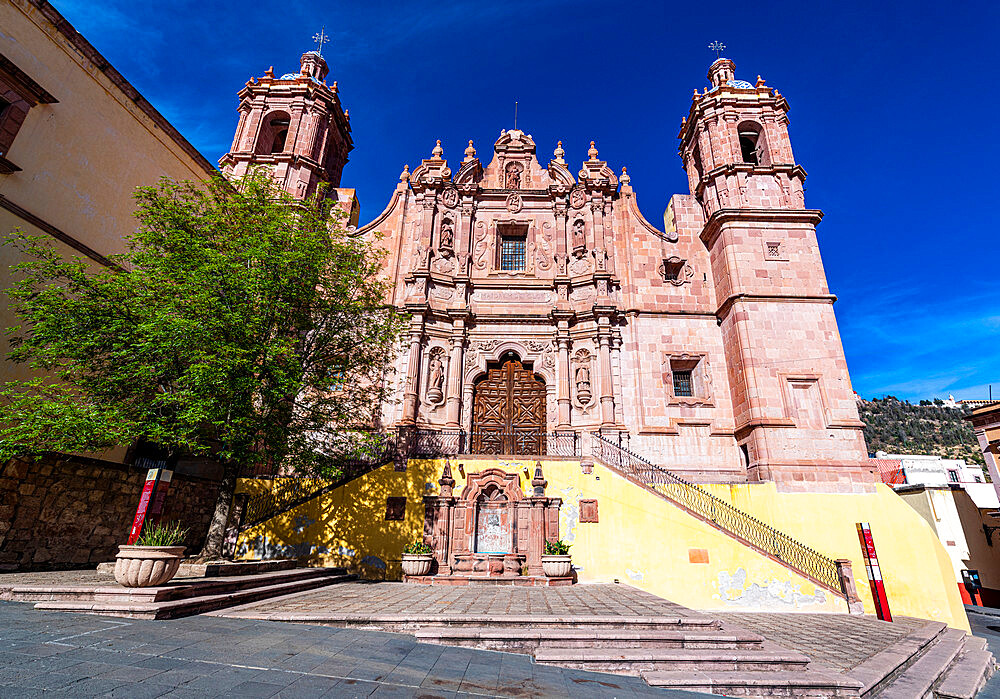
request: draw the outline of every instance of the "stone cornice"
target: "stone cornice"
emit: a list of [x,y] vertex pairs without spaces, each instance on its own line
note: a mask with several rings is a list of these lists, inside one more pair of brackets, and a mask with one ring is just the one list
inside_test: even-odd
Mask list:
[[834,294],[816,295],[776,295],[745,293],[739,293],[728,296],[719,307],[715,314],[719,321],[723,321],[730,311],[735,303],[743,301],[757,301],[795,303],[835,303],[837,298]]
[[823,211],[816,209],[802,209],[798,210],[786,209],[737,208],[725,208],[717,211],[709,217],[700,235],[701,240],[710,248],[725,225],[735,223],[774,223],[817,226],[824,216]]

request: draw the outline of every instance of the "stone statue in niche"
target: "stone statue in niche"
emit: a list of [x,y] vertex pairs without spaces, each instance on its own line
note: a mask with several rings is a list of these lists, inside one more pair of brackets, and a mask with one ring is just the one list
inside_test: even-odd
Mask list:
[[434,351],[431,356],[428,367],[428,383],[427,398],[432,403],[439,403],[443,398],[444,371],[444,367],[440,357],[441,351]]
[[578,399],[582,405],[589,403],[592,395],[590,376],[590,369],[586,366],[580,366],[576,369],[575,376],[575,381]]
[[454,226],[452,220],[449,218],[445,218],[442,223],[440,237],[440,248],[444,251],[452,251],[454,244]]
[[572,244],[574,254],[579,258],[586,250],[586,243],[585,224],[582,219],[576,219],[572,226]]
[[521,185],[521,175],[524,167],[519,163],[515,162],[510,162],[505,167],[505,178],[504,187],[507,189],[520,189]]

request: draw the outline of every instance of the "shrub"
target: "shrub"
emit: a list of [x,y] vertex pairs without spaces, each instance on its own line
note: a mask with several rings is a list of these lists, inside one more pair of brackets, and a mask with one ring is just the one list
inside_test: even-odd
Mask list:
[[403,553],[415,555],[430,555],[432,552],[432,548],[422,540],[416,540],[404,548]]
[[544,555],[566,555],[569,553],[570,545],[560,540],[555,541],[547,541],[545,544],[545,548]]
[[179,545],[186,537],[188,533],[188,528],[182,528],[178,522],[164,524],[155,524],[145,527],[139,538],[136,540],[135,545],[144,546],[172,546]]

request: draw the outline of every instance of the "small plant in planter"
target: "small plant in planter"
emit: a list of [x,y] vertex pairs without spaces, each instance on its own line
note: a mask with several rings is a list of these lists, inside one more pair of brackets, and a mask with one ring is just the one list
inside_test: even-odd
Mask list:
[[570,575],[572,571],[571,557],[569,554],[570,545],[560,540],[554,541],[546,541],[542,558],[542,563],[543,571],[547,577],[566,577]]
[[133,545],[120,545],[114,573],[117,583],[127,587],[146,587],[163,585],[175,576],[182,560],[185,547],[179,544],[187,537],[188,530],[177,523],[157,524],[146,527]]
[[416,540],[404,548],[403,552],[402,563],[403,573],[408,576],[420,576],[427,575],[430,571],[433,563],[432,548],[422,540]]

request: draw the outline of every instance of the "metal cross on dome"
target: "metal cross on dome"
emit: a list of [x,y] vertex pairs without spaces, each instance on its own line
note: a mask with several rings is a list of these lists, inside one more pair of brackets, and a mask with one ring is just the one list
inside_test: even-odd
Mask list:
[[717,59],[720,57],[721,53],[726,47],[726,45],[718,41],[714,41],[707,47],[711,50],[715,51],[717,55]]
[[322,54],[322,48],[324,44],[329,42],[329,37],[325,33],[325,26],[321,27],[321,32],[314,34],[313,39],[317,44],[317,53]]

